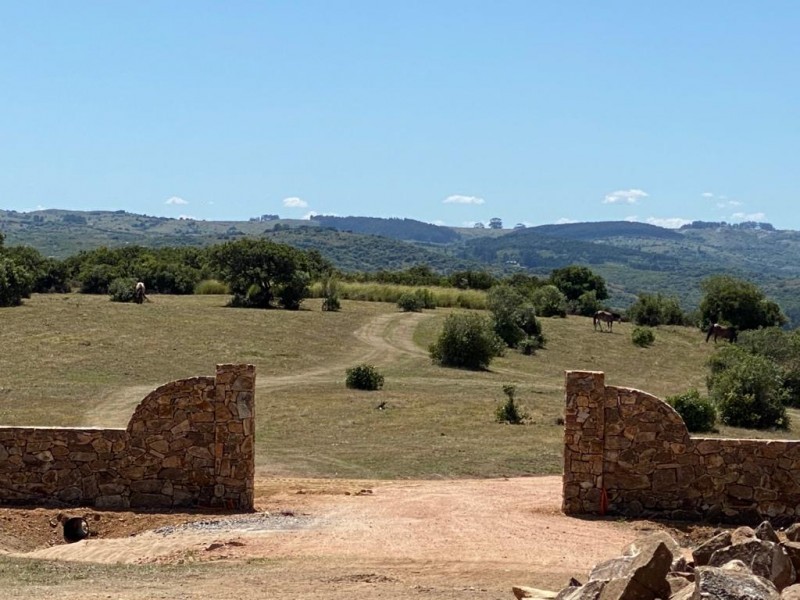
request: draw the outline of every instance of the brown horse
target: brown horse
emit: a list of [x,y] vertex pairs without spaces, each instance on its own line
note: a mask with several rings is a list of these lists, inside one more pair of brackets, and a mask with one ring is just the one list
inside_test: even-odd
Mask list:
[[593,317],[593,326],[596,331],[599,325],[601,332],[603,329],[603,323],[605,323],[608,331],[612,332],[613,322],[617,321],[617,322],[621,321],[621,315],[610,311],[601,310],[596,312]]
[[731,326],[725,326],[715,323],[709,327],[708,333],[706,339],[707,343],[713,335],[713,339],[716,344],[718,338],[726,339],[732,343],[736,342],[738,335],[735,328]]

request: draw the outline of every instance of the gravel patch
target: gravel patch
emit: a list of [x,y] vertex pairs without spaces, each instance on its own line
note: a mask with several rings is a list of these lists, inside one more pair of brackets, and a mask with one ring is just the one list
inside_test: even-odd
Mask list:
[[303,529],[309,527],[315,519],[307,515],[296,514],[290,511],[283,511],[275,513],[266,512],[251,514],[219,519],[195,521],[178,525],[163,526],[153,530],[153,533],[161,535],[165,537],[173,534],[193,532],[235,532],[283,531]]

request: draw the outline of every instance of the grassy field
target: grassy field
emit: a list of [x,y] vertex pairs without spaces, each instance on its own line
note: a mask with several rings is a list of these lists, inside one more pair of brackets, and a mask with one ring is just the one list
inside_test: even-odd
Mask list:
[[[662,397],[695,387],[704,392],[705,362],[713,348],[696,329],[671,327],[657,329],[655,345],[643,350],[630,342],[631,324],[622,323],[610,334],[593,331],[590,318],[543,319],[547,347],[531,357],[512,351],[492,363],[491,371],[475,372],[442,368],[431,364],[425,349],[435,337],[450,308],[417,314],[398,312],[394,304],[344,301],[341,313],[321,312],[321,300],[308,300],[302,311],[227,309],[225,296],[155,296],[145,305],[112,303],[104,296],[68,295],[36,295],[21,307],[1,309],[0,423],[7,425],[96,426],[124,427],[136,404],[154,387],[178,378],[213,374],[215,363],[246,362],[257,365],[257,466],[260,474],[360,478],[408,478],[509,476],[561,472],[562,427],[555,423],[563,411],[563,370],[575,369],[603,370],[608,384],[639,388]],[[344,387],[345,369],[360,362],[374,363],[387,378],[384,390],[363,393]],[[524,426],[494,423],[494,408],[503,401],[503,384],[517,385],[517,397],[531,418]],[[750,436],[753,432],[723,430],[725,435]],[[793,431],[777,437],[798,437]]]

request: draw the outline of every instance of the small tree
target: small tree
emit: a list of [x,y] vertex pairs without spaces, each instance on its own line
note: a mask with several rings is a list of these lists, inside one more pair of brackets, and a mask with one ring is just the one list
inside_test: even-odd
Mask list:
[[472,369],[487,369],[493,358],[502,355],[505,344],[494,331],[492,324],[487,318],[475,313],[452,313],[446,319],[438,338],[429,348],[430,355],[434,363],[444,366]]
[[521,424],[527,416],[516,402],[515,398],[516,390],[516,386],[512,385],[503,385],[503,391],[506,395],[506,401],[496,409],[495,413],[497,421],[502,423],[517,424]]
[[412,292],[406,292],[399,297],[397,303],[398,308],[405,312],[421,312],[423,308],[423,302],[421,298]]

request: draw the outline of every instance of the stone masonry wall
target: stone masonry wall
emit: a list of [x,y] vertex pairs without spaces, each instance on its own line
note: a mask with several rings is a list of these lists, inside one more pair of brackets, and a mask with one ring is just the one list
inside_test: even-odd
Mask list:
[[752,440],[691,437],[681,418],[668,404],[649,394],[633,389],[605,386],[603,372],[566,372],[566,398],[563,509],[567,514],[598,514],[613,513],[636,516],[645,511],[659,512],[676,519],[713,518],[734,521],[764,518],[793,520],[800,517],[800,441]]
[[165,507],[223,507],[248,510],[253,508],[254,454],[254,404],[255,370],[253,365],[217,365],[216,377],[197,377],[168,383],[148,394],[137,407],[126,429],[17,427],[0,427],[0,504],[81,505],[102,508]]

